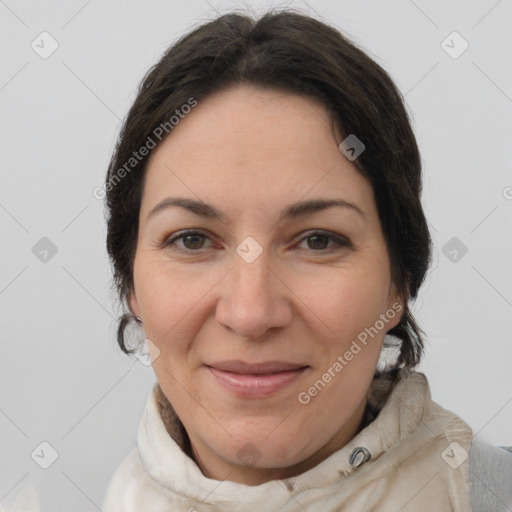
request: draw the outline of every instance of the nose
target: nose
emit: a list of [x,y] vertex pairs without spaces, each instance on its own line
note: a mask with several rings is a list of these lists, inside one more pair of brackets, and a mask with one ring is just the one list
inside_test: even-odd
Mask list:
[[222,294],[218,302],[215,315],[218,323],[244,337],[252,339],[262,339],[269,329],[286,327],[292,320],[292,307],[291,300],[293,295],[275,270],[269,266],[269,262],[265,251],[254,261],[249,263],[235,253],[232,267],[223,284]]

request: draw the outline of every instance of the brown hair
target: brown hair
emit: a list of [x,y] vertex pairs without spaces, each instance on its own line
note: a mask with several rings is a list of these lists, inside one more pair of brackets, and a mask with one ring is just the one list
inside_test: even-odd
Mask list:
[[371,183],[391,263],[391,277],[403,297],[405,306],[399,324],[388,332],[400,346],[396,365],[411,368],[419,363],[424,347],[423,334],[408,307],[408,300],[415,299],[431,260],[431,240],[421,203],[421,164],[419,152],[401,94],[386,71],[338,30],[318,20],[290,9],[269,11],[258,19],[245,14],[229,13],[199,26],[173,44],[147,73],[139,88],[137,97],[124,122],[106,177],[106,204],[108,217],[107,249],[113,267],[114,283],[122,305],[128,308],[119,319],[117,338],[122,351],[130,353],[125,343],[125,330],[132,318],[127,301],[133,286],[133,268],[144,175],[149,155],[142,157],[119,179],[120,170],[154,133],[156,127],[167,124],[170,116],[193,98],[199,102],[213,92],[238,84],[247,83],[301,94],[320,100],[327,108],[333,125],[343,137],[354,134],[364,143],[365,149],[353,163]]

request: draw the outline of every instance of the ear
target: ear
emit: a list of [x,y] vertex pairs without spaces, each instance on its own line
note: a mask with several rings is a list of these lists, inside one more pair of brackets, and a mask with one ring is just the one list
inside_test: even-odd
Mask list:
[[404,297],[402,293],[398,289],[394,283],[392,283],[390,289],[387,307],[388,307],[389,314],[390,320],[386,328],[388,331],[397,325],[400,321],[402,317],[405,308]]
[[128,297],[128,305],[130,310],[134,316],[136,316],[140,317],[140,309],[138,301],[134,289],[133,289],[129,292]]

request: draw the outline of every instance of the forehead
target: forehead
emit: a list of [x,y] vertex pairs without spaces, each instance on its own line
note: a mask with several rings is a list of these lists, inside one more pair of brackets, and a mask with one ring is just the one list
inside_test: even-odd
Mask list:
[[320,102],[305,96],[247,85],[239,85],[206,97],[175,126],[172,132],[152,153],[146,172],[145,188],[141,210],[146,211],[168,195],[184,195],[228,207],[242,201],[246,207],[270,208],[277,203],[292,203],[308,196],[340,197],[359,203],[362,208],[372,209],[373,194],[369,183],[341,153],[332,132],[331,123],[326,109]]

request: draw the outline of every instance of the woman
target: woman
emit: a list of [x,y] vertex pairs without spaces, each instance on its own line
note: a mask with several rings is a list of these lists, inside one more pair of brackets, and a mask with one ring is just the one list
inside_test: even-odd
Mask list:
[[431,242],[421,203],[421,168],[419,151],[399,92],[385,71],[333,27],[292,11],[270,12],[258,20],[236,14],[225,15],[192,31],[171,47],[146,76],[126,120],[105,183],[108,217],[107,245],[120,298],[130,311],[119,320],[119,346],[129,354],[124,332],[133,320],[142,328],[157,381],[149,396],[135,447],[112,478],[103,511],[329,511],[432,511],[505,510],[512,505],[512,453],[474,440],[469,425],[431,400],[427,378],[414,370],[422,357],[423,335],[407,306],[416,297],[430,261]]

